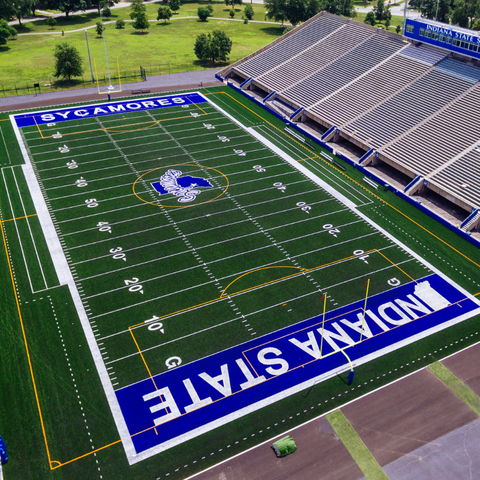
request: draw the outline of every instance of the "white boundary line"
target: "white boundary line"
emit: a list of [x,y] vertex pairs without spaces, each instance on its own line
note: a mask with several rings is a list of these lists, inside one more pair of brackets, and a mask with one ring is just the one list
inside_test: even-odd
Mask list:
[[[317,383],[345,370],[346,365],[331,371],[230,414],[222,418],[175,438],[137,454],[134,447],[104,363],[79,294],[51,218],[20,133],[15,121],[15,115],[9,115],[25,161],[23,169],[32,198],[61,284],[68,285],[83,328],[108,401],[130,465],[137,463],[153,455],[227,423],[256,410],[309,387],[312,383]],[[480,301],[475,298],[445,275],[366,216],[358,211],[355,204],[337,191],[253,129],[244,125],[199,92],[190,92],[198,94],[234,123],[249,133],[261,143],[282,158],[288,163],[350,209],[356,215],[424,265],[454,286],[480,307]],[[478,311],[473,311],[413,336],[377,351],[356,361],[357,366],[418,340],[473,316]]]
[[27,151],[15,120],[15,116],[10,114],[10,119],[25,162],[22,168],[42,229],[58,278],[60,285],[67,285],[71,295],[81,323],[107,399],[128,459],[136,453],[114,391],[112,384],[98,346],[79,293],[58,237],[46,203],[42,193]]

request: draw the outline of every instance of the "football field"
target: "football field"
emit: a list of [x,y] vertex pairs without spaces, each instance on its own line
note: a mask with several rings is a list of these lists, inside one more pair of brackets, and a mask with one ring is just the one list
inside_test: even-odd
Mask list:
[[356,367],[479,314],[480,303],[473,295],[361,211],[375,201],[361,189],[352,189],[339,175],[326,182],[319,147],[290,138],[283,146],[284,132],[267,123],[255,124],[225,111],[218,95],[192,92],[172,95],[20,113],[9,116],[25,163],[2,168],[2,226],[6,240],[15,238],[15,255],[20,266],[12,273],[18,291],[35,295],[66,286],[79,321],[96,369],[88,374],[99,378],[129,464],[138,463]]

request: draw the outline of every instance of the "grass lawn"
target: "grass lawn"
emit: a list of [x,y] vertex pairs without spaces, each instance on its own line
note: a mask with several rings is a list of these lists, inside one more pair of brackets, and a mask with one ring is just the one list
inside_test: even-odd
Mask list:
[[[119,30],[109,26],[106,31],[106,37],[110,66],[115,65],[115,60],[118,56],[121,71],[139,70],[140,65],[144,67],[155,64],[170,65],[172,71],[189,71],[200,68],[202,64],[197,59],[193,51],[195,39],[199,34],[217,29],[223,29],[233,42],[230,60],[235,61],[255,51],[274,40],[283,33],[283,28],[279,25],[272,25],[226,21],[211,19],[207,22],[201,22],[193,18],[176,20],[169,23],[152,23],[147,33],[143,34],[137,33],[128,23],[125,29]],[[16,40],[9,41],[7,46],[0,48],[0,53],[2,60],[2,75],[1,84],[5,88],[12,88],[16,82],[20,87],[40,81],[41,85],[53,82],[54,57],[53,52],[56,44],[66,40],[77,46],[84,60],[85,78],[89,77],[88,66],[88,54],[84,31],[63,35],[18,36]],[[94,30],[88,30],[91,57],[95,58],[99,75],[107,71],[106,66],[103,39],[96,36]],[[212,68],[207,62],[203,67]]]
[[[94,25],[99,21],[99,16],[97,12],[70,15],[68,19],[65,16],[57,17],[57,24],[52,30],[47,24],[47,20],[41,20],[33,22],[22,22],[22,26],[17,28],[18,33],[22,33],[57,32],[73,30]],[[197,11],[200,6],[204,7],[210,4],[213,8],[212,17],[230,18],[229,15],[230,7],[227,8],[224,2],[210,2],[212,3],[205,2],[183,3],[178,11],[171,18],[191,16],[197,17]],[[119,19],[127,20],[131,20],[129,15],[132,10],[128,7],[111,9],[112,15],[108,18],[103,18],[105,22],[115,21]],[[156,20],[159,6],[164,6],[164,2],[158,2],[146,5],[147,16],[149,20]],[[253,20],[261,21],[265,20],[265,9],[263,4],[252,4],[255,14]],[[236,6],[236,14],[235,18],[241,18],[244,6]],[[112,25],[111,29],[115,28]]]

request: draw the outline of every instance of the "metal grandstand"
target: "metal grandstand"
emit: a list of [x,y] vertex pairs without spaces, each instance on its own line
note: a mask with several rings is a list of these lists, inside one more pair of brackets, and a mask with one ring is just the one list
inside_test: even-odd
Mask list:
[[260,99],[267,105],[294,121],[313,126],[312,132],[330,132],[325,140],[335,143],[347,140],[359,148],[353,160],[359,162],[362,156],[362,166],[389,165],[416,182],[404,181],[406,195],[435,193],[457,206],[463,213],[458,225],[465,230],[473,230],[480,225],[480,215],[475,215],[480,206],[480,125],[477,120],[480,112],[480,69],[473,60],[433,46],[417,43],[396,34],[327,13],[322,12],[261,50],[225,69],[218,74]]

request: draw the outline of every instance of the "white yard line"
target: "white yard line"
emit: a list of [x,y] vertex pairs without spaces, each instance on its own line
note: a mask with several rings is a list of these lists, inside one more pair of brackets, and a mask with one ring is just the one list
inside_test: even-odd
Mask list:
[[135,456],[135,450],[113,388],[111,383],[87,315],[57,234],[45,200],[35,174],[28,154],[14,116],[10,114],[10,119],[25,162],[22,168],[40,223],[60,285],[67,285],[71,295],[84,332],[105,393],[111,409],[113,417],[120,435],[128,458]]
[[[32,293],[36,293],[33,287],[31,278],[26,258],[24,249],[19,230],[17,225],[16,216],[11,199],[7,183],[4,172],[4,169],[2,169],[2,173],[3,181],[5,185],[5,189],[9,203],[12,214],[13,219],[12,220],[14,224],[17,236],[19,243],[22,256],[26,271],[28,280]],[[12,168],[14,167],[9,167]]]
[[[40,257],[38,253],[37,247],[34,236],[32,232],[29,219],[27,215],[21,192],[19,187],[14,169],[12,167],[12,172],[14,177],[15,183],[19,196],[25,218],[34,248],[37,259],[38,265],[39,265],[44,284],[45,289],[48,289],[48,285],[44,273]],[[26,266],[27,270],[28,270],[27,264]],[[34,290],[33,293],[37,293]]]
[[6,143],[1,125],[0,126],[0,131],[4,145],[5,145],[5,151],[6,151],[9,163],[10,165],[11,163],[11,159],[9,154],[8,147]]

